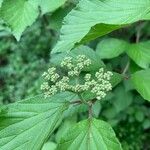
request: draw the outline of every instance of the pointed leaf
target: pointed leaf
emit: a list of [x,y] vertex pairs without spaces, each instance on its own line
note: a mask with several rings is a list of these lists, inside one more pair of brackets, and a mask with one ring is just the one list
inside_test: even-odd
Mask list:
[[[105,29],[103,25],[101,29],[101,24],[106,24],[110,25],[106,27],[109,29],[105,31],[107,32],[102,34],[104,35],[120,27],[113,26],[116,25],[124,25],[132,23],[137,21],[140,20],[147,18],[147,14],[149,13],[150,5],[150,1],[148,0],[124,0],[120,1],[112,0],[81,0],[77,5],[77,7],[70,12],[65,18],[64,21],[64,25],[62,26],[60,40],[56,45],[52,52],[54,53],[57,52],[68,51],[72,49],[76,43],[78,43],[88,34],[89,34],[88,38],[91,39],[90,34],[96,30],[96,26],[97,27],[99,31]],[[95,38],[98,37],[98,31],[96,34]],[[101,31],[99,35],[102,35]],[[92,30],[90,28],[94,27]],[[90,29],[92,32],[90,33]],[[95,37],[92,37],[93,40],[94,38]],[[86,39],[83,40],[87,41]],[[112,24],[112,29],[111,27]]]
[[105,67],[104,63],[102,62],[100,58],[95,52],[95,51],[87,46],[80,46],[74,49],[70,52],[68,53],[66,52],[58,54],[53,54],[51,59],[51,63],[52,63],[56,65],[60,65],[61,61],[65,58],[63,57],[70,56],[76,59],[76,56],[80,55],[84,55],[88,58],[91,59],[92,63],[89,67],[86,68],[82,71],[97,71],[99,68],[104,67]]
[[136,43],[138,44],[131,44],[127,50],[127,53],[132,60],[138,65],[141,67],[147,69],[145,68],[149,68],[150,64],[150,41],[145,41],[147,42]]
[[137,72],[132,75],[132,81],[135,88],[141,95],[143,98],[150,101],[150,69],[145,70],[139,71]]
[[61,93],[46,99],[41,96],[37,96],[33,98],[23,101],[22,101],[12,104],[7,105],[1,108],[0,117],[0,149],[3,150],[22,150],[20,149],[29,150],[40,150],[45,141],[48,137],[54,130],[57,124],[62,117],[62,114],[65,109],[68,108],[68,101],[75,95],[71,93]]
[[65,3],[67,0],[41,0],[40,5],[41,9],[43,14],[49,12],[51,12],[55,10]]
[[125,43],[125,41],[113,38],[107,38],[109,39],[105,39],[98,43],[100,44],[97,45],[96,52],[102,59],[110,59],[118,56],[123,53],[126,49],[128,45],[126,41]]
[[2,4],[2,6],[0,10],[0,16],[8,25],[11,28],[12,32],[18,41],[20,38],[22,33],[26,28],[26,27],[31,25],[36,19],[38,16],[39,12],[38,7],[38,3],[34,2],[34,0],[14,0],[4,0]]
[[60,150],[100,150],[120,150],[122,149],[120,144],[119,143],[113,130],[109,124],[103,121],[94,119],[90,119],[82,121],[81,121],[68,131],[68,132],[62,139],[57,149]]

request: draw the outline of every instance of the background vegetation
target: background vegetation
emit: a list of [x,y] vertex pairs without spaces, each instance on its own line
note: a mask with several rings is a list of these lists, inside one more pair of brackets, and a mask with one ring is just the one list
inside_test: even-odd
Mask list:
[[[5,25],[1,20],[0,27],[0,103],[1,105],[9,103],[41,93],[40,86],[42,80],[41,77],[42,74],[47,68],[51,59],[50,56],[50,51],[54,46],[58,38],[63,19],[66,14],[75,6],[76,1],[71,1],[51,13],[46,13],[48,14],[39,17],[35,23],[24,32],[19,43],[11,34]],[[135,91],[129,78],[129,72],[134,72],[140,68],[136,63],[130,60],[130,64],[132,64],[132,67],[126,69],[129,59],[129,57],[124,53],[119,56],[111,59],[105,59],[103,60],[108,67],[113,68],[116,72],[121,73],[124,71],[126,72],[126,78],[123,83],[120,83],[109,95],[105,100],[100,103],[99,102],[94,105],[94,114],[97,118],[101,118],[109,122],[113,127],[122,145],[125,150],[150,150],[150,143],[150,103],[146,101]],[[146,41],[150,39],[150,22],[146,21],[141,21],[113,32],[105,36],[99,38],[87,44],[89,46],[95,51],[97,51],[101,45],[104,40],[110,40],[116,38],[130,43],[134,43]],[[68,128],[74,124],[78,120],[80,120],[86,117],[86,108],[82,108],[81,115],[74,112],[72,113],[72,117],[65,119],[64,123],[58,128],[61,130],[55,132],[49,141],[51,141],[50,145],[55,148],[55,143],[60,140],[60,135],[62,135],[66,132]],[[85,112],[82,110],[85,109]]]

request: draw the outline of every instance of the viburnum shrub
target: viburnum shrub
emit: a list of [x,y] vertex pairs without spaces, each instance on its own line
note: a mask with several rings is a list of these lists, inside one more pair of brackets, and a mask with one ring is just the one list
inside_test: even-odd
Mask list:
[[[46,28],[52,36],[56,36],[51,28],[53,28],[60,33],[60,38],[52,50],[51,48],[50,63],[50,68],[42,74],[43,82],[41,85],[41,94],[31,98],[6,105],[0,106],[0,150],[39,150],[44,149],[43,145],[49,144],[49,148],[60,150],[122,150],[122,147],[107,119],[104,122],[101,115],[95,115],[97,110],[96,107],[106,102],[111,94],[118,95],[119,98],[126,97],[126,101],[122,104],[121,102],[111,101],[115,106],[115,110],[121,114],[121,107],[130,104],[130,99],[133,98],[130,92],[124,94],[124,89],[118,84],[127,80],[132,84],[132,90],[136,91],[146,100],[150,101],[150,40],[140,42],[141,31],[146,22],[150,19],[150,0],[70,0],[48,0],[0,0],[0,20],[8,32],[13,34],[19,43],[20,38],[26,27],[31,26],[36,19],[40,16],[42,22],[48,23]],[[94,42],[99,42],[95,47],[91,41],[99,37],[106,35],[115,30],[128,27],[135,22],[139,22],[135,37],[132,43],[119,39],[106,37]],[[66,10],[65,12],[61,10],[56,13],[54,11],[62,5]],[[122,62],[117,60],[123,55],[125,56]],[[71,120],[76,120],[66,124],[66,119]],[[139,115],[138,120],[142,120],[143,115]],[[116,59],[119,63],[119,69],[116,65]],[[47,140],[56,142],[56,144],[49,142],[46,143]],[[53,23],[49,26],[49,20]],[[60,31],[58,30],[59,26],[62,26]],[[130,86],[127,84],[127,91]],[[70,10],[67,8],[71,4]],[[113,59],[110,64],[109,59]],[[114,114],[109,113],[110,116]]]

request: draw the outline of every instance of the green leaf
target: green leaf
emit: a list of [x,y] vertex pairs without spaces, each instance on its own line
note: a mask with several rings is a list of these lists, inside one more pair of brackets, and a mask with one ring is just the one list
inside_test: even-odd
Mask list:
[[84,38],[78,43],[81,44],[82,44],[97,38],[101,36],[105,35],[113,31],[125,26],[126,25],[122,26],[124,25],[120,26],[122,25],[112,25],[102,24],[98,24],[92,27],[91,28],[89,32],[84,36],[86,37],[82,37]]
[[142,110],[137,110],[135,114],[135,117],[137,121],[142,122],[144,119],[145,118],[144,113]]
[[127,52],[127,53],[132,60],[138,65],[143,68],[149,68],[150,64],[150,41],[145,41],[147,42],[143,42],[135,44],[131,44],[128,49]]
[[99,68],[104,67],[105,67],[104,63],[103,63],[98,55],[90,48],[86,46],[82,46],[78,47],[74,49],[70,52],[69,53],[65,52],[60,54],[53,54],[51,60],[50,59],[51,63],[53,63],[55,65],[60,65],[61,61],[65,58],[63,57],[70,56],[74,58],[74,60],[76,60],[76,56],[80,55],[84,55],[88,58],[91,59],[92,63],[89,67],[86,68],[82,71],[97,71]]
[[75,116],[71,116],[73,117],[69,117],[63,121],[63,123],[58,130],[58,131],[55,136],[55,138],[58,144],[60,142],[61,138],[62,137],[68,132],[69,128],[70,128],[74,125],[75,125],[77,121],[77,117]]
[[126,41],[125,43],[125,41],[113,38],[107,38],[109,39],[105,39],[98,43],[100,44],[97,45],[96,52],[102,59],[110,59],[118,56],[123,53],[126,49],[128,45]]
[[119,143],[113,130],[109,124],[103,121],[94,119],[90,119],[82,121],[81,121],[68,131],[68,132],[62,139],[57,149],[60,150],[100,150],[120,150],[122,149],[120,144]]
[[123,80],[123,76],[121,74],[114,72],[113,71],[113,75],[110,81],[113,87],[114,87],[118,84]]
[[54,30],[58,30],[56,31],[60,30],[61,27],[63,23],[63,18],[71,11],[72,7],[71,6],[65,7],[65,9],[61,8],[57,10],[53,13],[52,12],[50,24],[50,28]]
[[[99,35],[102,35],[106,34],[120,27],[113,26],[115,25],[124,25],[132,23],[141,20],[145,19],[145,15],[146,19],[150,19],[146,16],[149,12],[150,6],[150,1],[148,0],[124,0],[120,1],[112,0],[81,0],[77,5],[77,7],[70,12],[65,18],[64,21],[64,25],[62,26],[60,39],[53,50],[52,51],[53,53],[72,50],[71,49],[75,46],[74,45],[78,43],[88,34],[88,39],[94,39],[93,33],[90,33],[90,31],[94,31],[96,30],[96,34],[95,38],[99,36],[97,31],[99,31],[104,29],[104,25],[102,25],[102,29],[100,24],[106,24],[111,26],[107,26],[108,30],[105,31],[107,32],[102,34],[101,31]],[[89,38],[90,34],[92,37]],[[94,27],[92,30],[90,28]],[[98,30],[95,28],[98,27]],[[86,39],[83,40],[87,41]]]
[[104,116],[108,119],[111,120],[117,116],[118,114],[118,113],[115,107],[113,106],[114,107],[110,107],[106,109],[102,112],[103,116]]
[[142,125],[143,125],[143,128],[146,129],[150,128],[150,120],[149,119],[145,119]]
[[43,150],[56,150],[57,145],[56,144],[56,143],[50,141],[46,143],[45,143],[42,149]]
[[114,96],[113,101],[113,105],[114,105],[117,112],[119,112],[125,109],[131,104],[133,100],[133,96],[131,92],[126,92],[123,86],[117,86],[117,87],[114,91],[115,98]]
[[41,0],[40,5],[43,15],[45,13],[54,11],[65,3],[67,0]]
[[54,130],[57,125],[57,123],[61,120],[63,111],[65,111],[68,107],[69,103],[66,101],[70,101],[74,95],[75,94],[69,93],[61,93],[46,99],[41,96],[37,96],[33,98],[23,101],[22,101],[12,104],[7,105],[1,108],[0,119],[0,149],[3,150],[22,150],[20,149],[29,150],[40,150],[45,141],[48,137]]
[[4,0],[2,4],[2,6],[0,10],[0,16],[8,25],[11,29],[13,34],[16,38],[18,41],[20,38],[22,33],[26,28],[26,27],[31,25],[36,19],[38,16],[39,12],[38,7],[38,3],[33,0],[15,0]]
[[140,93],[143,98],[150,101],[150,91],[149,93],[150,89],[150,69],[145,70],[139,71],[133,74],[131,79],[136,90]]

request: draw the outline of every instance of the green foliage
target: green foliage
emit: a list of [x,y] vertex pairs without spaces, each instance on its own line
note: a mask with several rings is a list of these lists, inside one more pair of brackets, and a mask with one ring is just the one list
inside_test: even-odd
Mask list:
[[46,143],[45,143],[42,149],[43,150],[55,150],[57,146],[54,142],[48,142]]
[[132,80],[135,88],[144,98],[145,99],[150,101],[150,91],[149,93],[150,87],[150,69],[145,70],[139,71],[132,75]]
[[66,2],[68,0],[50,0],[52,1],[46,0],[40,0],[40,4],[39,4],[41,8],[41,10],[43,14],[49,12],[51,12],[55,10]]
[[98,55],[99,55],[101,59],[110,59],[118,56],[124,52],[125,52],[125,50],[129,48],[127,48],[128,44],[125,41],[112,38],[107,38],[109,39],[105,39],[100,42],[97,46],[96,51]]
[[72,150],[77,150],[75,149],[83,150],[87,150],[87,149],[91,150],[96,149],[94,150],[102,149],[104,150],[109,149],[116,150],[120,150],[122,149],[121,146],[115,136],[115,134],[110,125],[103,121],[94,119],[90,119],[80,122],[70,129],[64,137],[62,137],[62,139],[58,147],[58,149],[63,150],[67,150],[65,149]]
[[147,42],[143,42],[136,44],[132,44],[128,47],[127,52],[127,53],[129,56],[136,64],[145,69],[148,68],[149,68],[150,64],[150,50],[149,52],[150,45],[150,41],[145,41]]
[[[24,0],[18,0],[14,2],[13,0],[4,0],[2,4],[2,6],[0,10],[0,15],[3,20],[9,25],[13,33],[17,40],[19,40],[22,33],[25,29],[26,27],[31,25],[35,20],[38,16],[38,9],[37,4],[32,1],[33,0],[28,1]],[[14,13],[15,12],[17,13]]]
[[[99,30],[103,30],[103,28],[105,28],[106,32],[102,34],[100,31],[99,36],[100,36],[108,33],[119,28],[120,26],[110,26],[112,25],[124,25],[132,23],[141,20],[145,19],[145,16],[149,13],[149,8],[150,4],[149,0],[132,0],[132,2],[129,0],[124,0],[120,3],[119,1],[113,0],[108,1],[90,0],[81,0],[75,9],[74,9],[66,16],[64,20],[65,24],[62,26],[60,40],[55,47],[52,52],[54,53],[57,52],[68,51],[72,49],[76,43],[78,43],[88,34],[93,35],[92,39],[96,38],[95,33],[91,33],[90,31],[90,30],[93,26],[95,28],[91,31]],[[104,26],[100,24],[108,24],[109,26]],[[101,25],[96,25],[99,24]]]
[[9,150],[13,150],[17,148],[24,149],[33,150],[37,150],[41,148],[45,140],[52,132],[55,128],[58,122],[62,117],[62,113],[68,106],[68,102],[66,101],[70,101],[70,97],[74,96],[70,93],[62,93],[60,94],[55,96],[44,100],[43,96],[39,96],[23,101],[13,104],[8,105],[1,108],[0,119],[1,119],[0,126],[0,145],[1,149]]
[[37,18],[40,12],[39,9],[39,5],[43,14],[49,12],[51,12],[58,8],[65,3],[66,0],[60,1],[60,0],[54,1],[43,0],[45,1],[37,0],[38,1],[32,0],[19,0],[15,1],[11,0],[3,0],[3,2],[0,2],[2,5],[0,9],[0,16],[10,28],[11,29],[13,34],[16,38],[19,41],[23,31],[27,28],[25,27],[31,26],[35,21]]
[[84,71],[96,71],[101,67],[105,67],[104,63],[102,62],[100,57],[90,48],[86,46],[81,46],[79,47],[78,47],[74,49],[70,52],[69,53],[63,52],[65,53],[56,54],[52,55],[52,57],[50,61],[55,65],[60,65],[61,61],[64,57],[69,56],[73,57],[75,59],[77,55],[78,57],[79,53],[80,55],[84,55],[88,58],[91,59],[92,63],[89,67],[85,68]]
[[[57,150],[92,149],[133,150],[150,149],[149,143],[150,117],[149,100],[150,102],[150,55],[149,51],[150,45],[149,39],[150,27],[150,11],[150,0],[122,0],[122,2],[115,0],[51,0],[18,0],[14,2],[13,0],[0,0],[0,103],[0,149],[5,150],[23,149],[26,150]],[[44,84],[45,93],[49,91],[49,87],[54,90],[56,86],[58,92],[54,91],[53,96],[48,94],[48,98],[45,98],[40,89],[42,81],[41,75],[46,71],[46,77],[44,74]],[[63,66],[61,63],[67,56],[71,57],[71,64],[68,58]],[[79,62],[79,56],[84,56],[88,61],[83,60]],[[51,73],[51,69],[47,69],[55,67],[57,72]],[[57,79],[52,81],[56,73],[60,75]],[[18,43],[11,34],[12,33],[20,41]],[[59,83],[64,76],[68,80]],[[26,100],[16,101],[22,99],[26,97],[33,97]],[[70,70],[74,71],[74,75],[69,75]],[[50,56],[49,48],[52,52]],[[69,70],[69,65],[73,65]],[[113,76],[107,76],[113,73]],[[30,28],[26,29],[29,25]],[[23,36],[20,38],[23,32]]]

